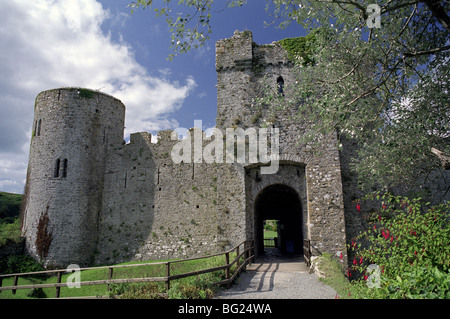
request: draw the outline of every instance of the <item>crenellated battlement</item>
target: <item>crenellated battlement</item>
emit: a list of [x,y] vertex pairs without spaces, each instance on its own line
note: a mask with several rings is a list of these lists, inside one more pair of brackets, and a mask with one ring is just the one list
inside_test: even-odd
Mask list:
[[192,257],[225,250],[244,240],[255,240],[258,255],[264,250],[262,231],[264,219],[279,219],[280,247],[284,252],[302,254],[303,238],[310,239],[315,251],[346,254],[346,240],[341,169],[336,137],[332,136],[322,141],[312,153],[311,146],[299,143],[299,137],[307,128],[307,124],[292,118],[293,110],[278,111],[253,107],[252,102],[268,85],[284,99],[284,92],[295,79],[286,52],[278,42],[266,45],[254,44],[251,31],[235,32],[231,38],[218,41],[216,47],[218,113],[216,129],[203,131],[198,124],[183,133],[188,137],[181,138],[172,130],[158,132],[156,136],[146,132],[131,133],[129,144],[124,142],[125,106],[117,99],[101,92],[80,88],[60,88],[40,93],[36,99],[27,182],[26,202],[23,233],[26,239],[28,253],[48,266],[108,264],[132,260],[148,260]]

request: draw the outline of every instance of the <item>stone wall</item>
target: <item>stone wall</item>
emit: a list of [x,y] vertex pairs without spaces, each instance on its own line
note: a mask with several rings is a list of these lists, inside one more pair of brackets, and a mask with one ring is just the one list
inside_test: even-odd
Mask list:
[[105,166],[110,153],[122,144],[125,107],[120,101],[108,95],[84,89],[74,88],[64,88],[41,92],[36,100],[26,186],[23,231],[26,241],[27,250],[34,258],[44,260],[48,267],[77,262],[81,265],[92,263],[96,245],[99,225],[98,220],[102,205],[102,197]]
[[[24,232],[27,239],[27,249],[31,255],[45,260],[47,265],[90,264],[108,264],[131,260],[168,259],[199,256],[225,250],[247,239],[254,240],[260,230],[255,200],[262,192],[273,185],[283,185],[291,189],[301,204],[295,213],[302,217],[297,235],[311,240],[314,255],[324,251],[338,255],[342,252],[346,261],[346,239],[343,195],[340,162],[336,136],[329,136],[313,146],[300,143],[300,138],[308,129],[308,124],[298,119],[295,108],[279,109],[269,105],[258,106],[254,100],[267,90],[278,91],[277,80],[282,76],[286,91],[295,81],[286,52],[278,43],[260,46],[254,43],[251,32],[236,32],[231,38],[219,41],[216,46],[216,58],[218,101],[217,127],[225,136],[226,128],[267,128],[279,130],[279,169],[275,174],[261,175],[262,162],[250,162],[248,155],[244,163],[220,161],[211,164],[200,160],[193,141],[201,137],[201,151],[211,143],[199,129],[191,129],[189,140],[178,140],[168,131],[158,133],[158,143],[151,143],[151,134],[144,132],[132,134],[128,145],[123,142],[124,107],[121,102],[105,94],[76,88],[60,89],[43,92],[37,98],[33,128],[36,132],[32,139],[28,172]],[[173,147],[189,141],[191,154],[181,162],[174,162],[172,156]],[[55,177],[55,162],[60,159],[60,175]],[[218,141],[225,146],[229,141]],[[280,94],[280,100],[288,97]],[[64,169],[64,159],[68,160]]]
[[[251,32],[237,32],[229,39],[218,41],[216,45],[216,67],[218,75],[218,111],[217,126],[221,128],[232,127],[266,127],[279,129],[280,149],[280,158],[283,168],[275,175],[260,176],[261,181],[257,182],[253,179],[247,179],[246,196],[247,235],[250,240],[254,233],[254,199],[259,191],[274,183],[291,184],[291,176],[289,170],[296,172],[296,167],[301,167],[304,171],[302,178],[292,185],[297,191],[302,201],[304,224],[303,234],[311,241],[314,253],[327,252],[338,255],[342,252],[346,261],[346,233],[343,194],[339,155],[336,135],[327,137],[315,145],[306,145],[301,143],[301,137],[308,129],[309,124],[301,120],[295,106],[288,108],[276,108],[272,105],[257,105],[254,98],[261,97],[265,92],[276,93],[278,89],[277,79],[282,76],[285,91],[295,84],[296,79],[292,71],[292,64],[287,58],[287,54],[279,43],[258,45],[253,42]],[[256,172],[252,165],[248,165],[250,175]],[[279,99],[287,99],[290,94],[280,95]],[[240,184],[236,179],[231,185]]]

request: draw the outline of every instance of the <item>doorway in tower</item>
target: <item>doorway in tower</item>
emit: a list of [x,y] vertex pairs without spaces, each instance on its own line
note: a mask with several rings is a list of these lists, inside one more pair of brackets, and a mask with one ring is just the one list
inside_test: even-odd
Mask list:
[[[272,247],[278,249],[282,254],[303,255],[303,250],[302,211],[301,201],[297,192],[292,188],[283,184],[275,184],[266,187],[258,193],[255,199],[254,209],[255,248],[258,256],[264,254],[265,250]],[[270,227],[272,227],[271,236],[264,236]],[[264,238],[276,238],[270,242]]]

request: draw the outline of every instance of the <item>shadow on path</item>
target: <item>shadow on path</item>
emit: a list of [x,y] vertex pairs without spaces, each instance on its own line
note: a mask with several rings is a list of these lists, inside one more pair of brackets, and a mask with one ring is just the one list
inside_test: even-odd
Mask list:
[[298,255],[281,255],[277,249],[266,249],[266,253],[262,256],[258,257],[255,262],[248,266],[246,272],[242,273],[235,284],[229,289],[224,290],[218,295],[217,299],[334,299],[337,293],[330,287],[320,282],[315,275],[309,273],[309,269],[304,262],[303,257]]

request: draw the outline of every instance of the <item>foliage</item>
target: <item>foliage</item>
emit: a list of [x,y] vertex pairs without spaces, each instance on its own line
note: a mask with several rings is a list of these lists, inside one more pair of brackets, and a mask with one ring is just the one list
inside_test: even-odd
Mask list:
[[279,42],[288,54],[288,58],[293,61],[300,61],[301,65],[306,66],[314,63],[312,56],[312,52],[314,48],[314,44],[315,40],[314,32],[311,33],[304,37],[290,38],[284,39]]
[[320,277],[318,280],[333,288],[337,293],[336,298],[347,298],[350,286],[350,282],[348,280],[345,276],[342,270],[342,265],[336,258],[331,255],[327,253],[323,253],[317,261],[317,266],[321,273],[325,277]]
[[156,283],[146,283],[142,284],[112,284],[109,293],[110,298],[114,296],[119,296],[119,299],[164,299],[163,294],[164,290],[163,286]]
[[41,271],[45,270],[42,264],[35,261],[32,257],[25,255],[11,255],[6,258],[0,261],[0,273],[5,274],[19,273],[34,272]]
[[[390,1],[286,0],[279,1],[267,0],[266,10],[281,28],[295,22],[307,30],[316,30],[315,47],[307,56],[309,61],[314,61],[314,67],[305,67],[305,59],[297,59],[295,86],[285,90],[286,99],[275,99],[276,92],[265,101],[275,109],[281,106],[298,108],[300,117],[311,122],[311,131],[303,136],[305,142],[313,143],[338,131],[340,139],[352,138],[360,145],[358,156],[352,163],[353,169],[357,171],[362,188],[368,190],[374,187],[388,187],[402,183],[413,187],[424,180],[429,172],[439,167],[441,162],[430,151],[432,147],[449,154],[450,150],[448,139],[450,135],[448,99],[449,75],[449,50],[448,35],[450,31],[449,16],[450,3],[430,0],[414,1],[394,0]],[[221,11],[211,7],[219,1],[210,0],[180,1],[176,4],[169,0],[164,0],[164,8],[154,8],[158,15],[164,15],[172,31],[173,56],[205,44],[212,30],[212,13]],[[132,9],[154,7],[154,1],[141,0],[131,3]],[[234,1],[228,0],[225,7],[244,6],[247,1]],[[373,8],[369,10],[369,3],[379,7],[379,26]],[[290,44],[285,41],[291,56]]]
[[[450,203],[429,207],[429,203],[423,203],[420,198],[414,199],[386,194],[373,194],[365,197],[363,202],[357,201],[357,209],[360,213],[364,205],[370,201],[381,201],[381,210],[368,213],[369,229],[354,238],[349,246],[349,254],[353,255],[352,265],[348,270],[347,275],[352,278],[356,278],[351,290],[355,295],[373,298],[450,298]],[[368,288],[379,277],[378,288]]]
[[95,92],[91,90],[87,89],[79,89],[79,96],[82,98],[87,98],[89,99],[94,97]]
[[170,299],[211,299],[214,295],[217,290],[217,286],[213,285],[213,283],[221,280],[221,279],[218,273],[210,273],[202,275],[187,278],[187,280],[181,281],[177,281],[173,284],[168,292]]
[[22,240],[21,238],[20,221],[17,217],[13,223],[8,223],[0,224],[0,248],[9,242],[18,243]]
[[277,220],[266,220],[264,224],[264,228],[266,231],[270,231],[275,232],[275,235],[271,237],[276,237],[277,227]]
[[0,192],[0,223],[5,222],[10,222],[20,214],[20,208],[23,195],[10,193]]
[[[164,0],[162,8],[156,6],[160,3],[155,3],[151,0],[138,0],[133,2],[129,5],[134,13],[135,9],[149,7],[154,9],[157,17],[161,16],[165,17],[167,23],[171,29],[172,37],[172,46],[173,52],[168,59],[173,59],[176,55],[190,51],[193,48],[197,48],[205,44],[213,30],[210,24],[213,0],[181,0],[175,3],[171,0]],[[229,8],[237,6],[241,6],[246,3],[246,0],[227,0],[225,6]],[[178,7],[183,7],[187,10],[182,13],[178,12]]]
[[31,289],[27,294],[28,297],[33,298],[47,298],[47,296],[45,292],[44,292],[42,288],[33,288],[35,289]]

